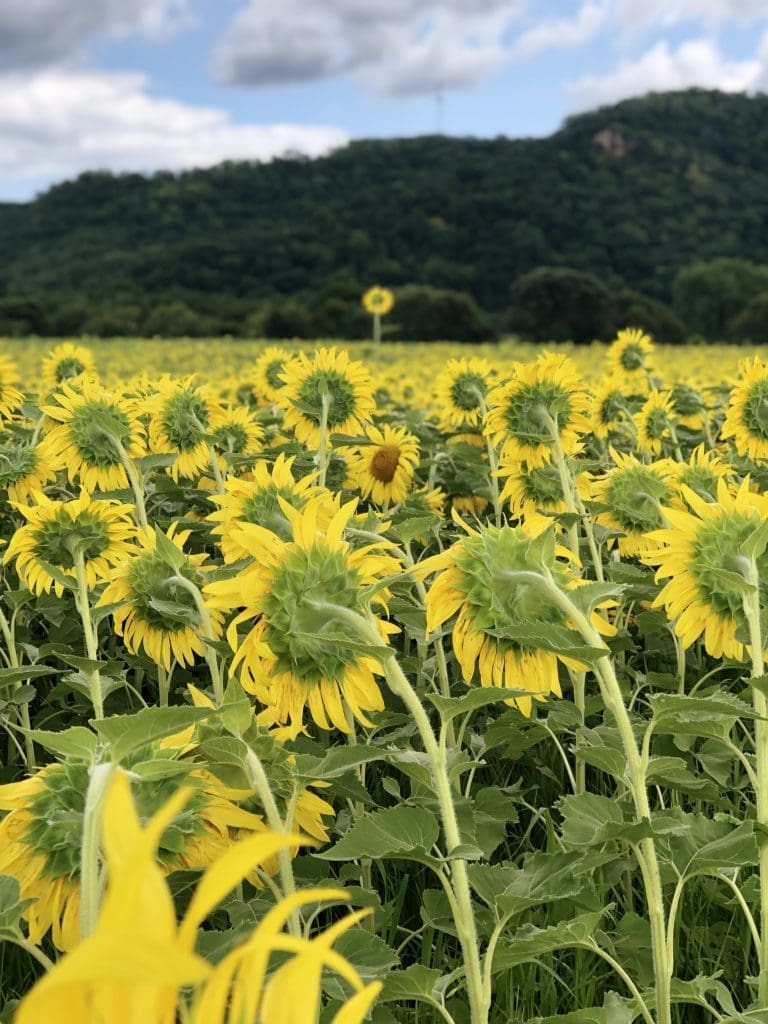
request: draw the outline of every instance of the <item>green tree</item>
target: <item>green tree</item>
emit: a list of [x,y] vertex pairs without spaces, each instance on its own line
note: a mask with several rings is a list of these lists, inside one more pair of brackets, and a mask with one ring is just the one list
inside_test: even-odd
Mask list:
[[680,270],[673,281],[674,310],[692,331],[711,341],[730,340],[729,329],[731,322],[749,302],[763,292],[768,291],[768,266],[741,259],[722,258],[704,262],[696,263]]
[[688,333],[683,322],[669,306],[657,300],[630,289],[621,289],[616,293],[614,302],[616,322],[616,329],[629,325],[640,327],[653,336],[657,342],[672,344],[681,344],[685,342]]
[[768,343],[768,290],[754,297],[730,322],[728,328],[728,336],[733,340],[755,344],[763,344]]
[[576,343],[587,343],[596,339],[609,340],[614,332],[616,320],[616,306],[610,290],[594,275],[566,267],[542,267],[521,276],[515,281],[511,290],[511,307],[509,311],[509,327],[528,341],[572,341]]
[[442,290],[420,285],[409,285],[395,291],[395,306],[390,316],[393,322],[390,333],[400,339],[424,341],[452,340],[466,342],[477,342],[495,340],[495,333],[489,318],[477,305],[470,295],[465,293]]

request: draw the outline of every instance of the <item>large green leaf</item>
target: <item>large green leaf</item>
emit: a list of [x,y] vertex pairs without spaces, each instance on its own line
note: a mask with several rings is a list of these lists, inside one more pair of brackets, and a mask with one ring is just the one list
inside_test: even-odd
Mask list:
[[336,861],[355,860],[365,856],[377,859],[387,857],[405,857],[409,854],[417,853],[426,854],[437,841],[439,833],[437,818],[426,809],[403,806],[374,812],[357,821],[345,836],[330,849],[313,855],[319,858]]
[[541,956],[558,950],[575,946],[588,946],[604,915],[611,908],[607,907],[604,910],[582,914],[568,921],[546,928],[539,928],[530,924],[526,924],[501,941],[497,947],[493,962],[493,972],[498,973],[537,959]]
[[140,747],[151,742],[159,740],[182,730],[211,715],[217,713],[215,709],[184,707],[159,707],[143,709],[132,715],[113,716],[100,720],[92,720],[91,724],[104,742],[108,743],[113,761],[119,761]]

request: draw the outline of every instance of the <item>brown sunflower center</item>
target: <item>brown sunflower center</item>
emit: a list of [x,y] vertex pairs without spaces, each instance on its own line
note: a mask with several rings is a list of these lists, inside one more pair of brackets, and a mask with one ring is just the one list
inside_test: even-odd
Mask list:
[[377,449],[371,460],[370,467],[371,475],[377,480],[384,483],[388,483],[392,481],[398,466],[400,458],[400,451],[398,447],[393,445],[387,445]]

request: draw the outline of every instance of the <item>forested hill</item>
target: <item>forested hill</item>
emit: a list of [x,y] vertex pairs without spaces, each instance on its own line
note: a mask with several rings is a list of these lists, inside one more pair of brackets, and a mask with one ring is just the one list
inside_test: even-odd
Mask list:
[[612,289],[629,288],[669,303],[676,273],[685,265],[726,255],[768,264],[768,96],[748,97],[697,90],[649,96],[572,118],[550,138],[521,140],[429,137],[355,142],[323,159],[285,158],[267,164],[231,163],[178,175],[90,173],[54,187],[28,204],[0,204],[0,329],[11,330],[26,318],[33,329],[58,333],[99,328],[94,318],[139,330],[153,309],[170,303],[208,318],[207,325],[235,331],[252,312],[290,295],[307,308],[341,316],[349,300],[373,281],[392,286],[419,284],[469,293],[483,309],[499,316],[510,304],[510,286],[523,275],[540,266],[568,267],[594,274]]

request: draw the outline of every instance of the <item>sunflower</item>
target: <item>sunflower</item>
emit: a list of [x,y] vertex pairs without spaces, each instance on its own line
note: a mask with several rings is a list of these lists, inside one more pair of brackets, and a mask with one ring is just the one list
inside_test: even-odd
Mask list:
[[42,491],[33,491],[33,505],[15,505],[28,522],[16,530],[4,555],[4,562],[16,558],[16,569],[21,580],[35,594],[47,593],[52,589],[61,597],[64,590],[62,582],[51,573],[51,568],[72,578],[76,563],[74,551],[82,551],[86,583],[89,589],[109,576],[112,568],[130,554],[136,529],[133,521],[134,507],[112,500],[95,500],[85,491],[76,499],[64,502],[51,500]]
[[671,400],[679,425],[694,431],[702,430],[705,425],[707,413],[706,402],[698,390],[687,383],[678,382],[671,387]]
[[229,469],[233,458],[249,456],[259,451],[263,437],[263,430],[252,412],[242,407],[225,407],[217,406],[212,409],[210,420],[210,442],[219,459],[222,470]]
[[[204,580],[202,565],[207,555],[184,555],[183,546],[189,536],[189,531],[174,534],[172,527],[163,541],[158,542],[158,531],[148,529],[140,530],[137,537],[139,544],[132,557],[122,559],[114,568],[97,606],[119,605],[112,613],[115,632],[122,637],[129,652],[137,655],[142,647],[151,660],[169,672],[173,658],[182,666],[193,665],[196,657],[205,654],[204,642],[199,637],[199,613],[193,597],[183,584],[174,581],[173,577],[182,577],[200,588]],[[215,640],[221,633],[221,613],[212,612],[210,618]],[[169,553],[168,544],[176,550]]]
[[480,517],[483,513],[489,504],[489,500],[481,495],[455,495],[451,497],[451,507],[459,514],[467,514],[476,517]]
[[626,328],[620,331],[608,350],[608,359],[615,372],[626,382],[631,381],[634,386],[647,387],[648,375],[653,371],[653,356],[654,348],[651,336],[638,328]]
[[624,424],[632,413],[635,402],[627,389],[627,385],[620,380],[616,382],[609,378],[594,388],[590,401],[590,410],[589,415],[592,434],[601,441],[609,440],[616,434],[621,432]]
[[492,385],[494,372],[489,363],[482,358],[472,358],[449,359],[446,366],[435,382],[435,402],[440,429],[444,431],[461,431],[481,426],[485,407],[485,399]]
[[595,478],[593,488],[594,499],[605,507],[596,517],[598,524],[621,532],[618,542],[620,553],[628,555],[642,555],[652,546],[647,533],[663,526],[662,506],[669,504],[672,494],[671,479],[674,475],[674,464],[668,460],[661,460],[647,465],[642,463],[633,454],[621,454],[611,447],[611,454],[615,465],[600,477]]
[[394,427],[384,424],[380,429],[370,425],[365,432],[370,444],[357,450],[350,470],[363,498],[369,498],[375,505],[384,506],[400,503],[408,494],[419,459],[419,441],[403,427]]
[[267,403],[277,403],[285,384],[282,374],[286,365],[292,357],[291,353],[282,347],[270,346],[257,359],[254,369],[253,395],[260,401]]
[[271,467],[266,461],[258,462],[251,473],[241,478],[228,478],[224,484],[224,493],[211,495],[211,500],[221,506],[207,518],[214,523],[213,533],[218,536],[225,564],[249,557],[249,553],[237,539],[237,534],[244,523],[255,523],[272,531],[285,540],[293,534],[291,522],[283,513],[280,503],[280,498],[296,509],[301,509],[312,497],[326,496],[323,508],[318,507],[319,525],[324,528],[338,509],[338,500],[316,485],[316,473],[295,481],[292,470],[295,459],[280,453]]
[[84,346],[76,345],[71,342],[63,342],[50,350],[43,360],[41,371],[43,382],[47,389],[54,389],[63,382],[81,379],[85,376],[96,376],[96,367],[94,358],[91,350]]
[[23,441],[3,441],[0,450],[0,488],[12,503],[22,502],[31,497],[33,492],[42,490],[44,486],[56,479],[56,470],[54,465],[41,449],[40,445],[34,446]]
[[550,460],[556,430],[565,455],[574,454],[578,449],[579,436],[591,428],[586,414],[590,406],[584,387],[570,358],[552,353],[545,353],[529,364],[515,363],[513,379],[494,388],[488,395],[489,410],[486,419],[485,432],[495,446],[501,448],[502,462],[524,462],[533,467],[542,465]]
[[[89,765],[75,761],[50,764],[23,781],[0,786],[0,809],[8,812],[0,823],[0,872],[18,879],[22,899],[36,900],[25,912],[31,942],[39,945],[49,930],[56,949],[70,950],[79,942],[80,866],[84,809],[89,780]],[[229,790],[207,770],[190,764],[188,773],[179,765],[178,750],[153,744],[134,752],[123,767],[135,767],[133,792],[142,818],[151,816],[179,786],[180,771],[185,781],[195,787],[192,799],[164,832],[157,855],[164,872],[203,869],[229,849],[234,830],[264,831],[262,818],[240,807],[230,799]],[[153,774],[143,777],[140,773],[143,761],[154,764]],[[159,769],[164,762],[168,769],[165,776]]]
[[[753,556],[752,537],[768,517],[768,496],[750,492],[750,481],[746,477],[734,495],[722,478],[717,483],[717,502],[705,501],[691,489],[682,487],[690,511],[668,508],[663,511],[669,526],[649,534],[650,546],[642,560],[657,567],[656,580],[669,580],[654,601],[654,606],[664,608],[684,646],[689,648],[702,634],[707,652],[715,658],[727,657],[744,660],[746,646],[739,637],[749,631],[744,610],[745,572]],[[755,556],[759,581],[761,608],[768,604],[768,550]]]
[[182,380],[161,380],[157,386],[157,391],[152,400],[152,413],[149,425],[149,435],[151,450],[156,453],[173,453],[176,457],[169,469],[169,473],[176,482],[180,477],[193,478],[210,463],[210,453],[207,439],[214,408],[205,391],[194,383],[194,377],[188,377]]
[[733,438],[737,453],[756,461],[768,457],[768,366],[756,356],[740,361],[740,379],[732,390],[722,430],[722,438]]
[[318,448],[320,441],[320,428],[324,398],[328,405],[327,420],[328,432],[359,435],[371,417],[375,407],[372,381],[369,371],[362,363],[350,360],[347,353],[335,349],[319,348],[311,361],[303,352],[285,366],[283,374],[285,385],[279,400],[285,408],[284,426],[293,430],[297,439],[310,448]]
[[372,314],[385,315],[389,313],[394,305],[394,295],[390,290],[378,285],[374,285],[363,294],[361,301],[366,311]]
[[[535,524],[541,529],[551,524],[546,515],[555,515],[569,511],[563,492],[560,476],[556,466],[550,463],[534,468],[528,468],[525,463],[516,463],[502,467],[498,475],[506,478],[506,482],[500,494],[500,500],[508,500],[511,515],[520,521],[531,525]],[[582,472],[575,475],[576,490],[583,501],[591,500],[591,478],[588,473]]]
[[733,479],[733,469],[715,452],[707,449],[701,443],[692,452],[687,462],[671,464],[672,474],[667,480],[675,495],[671,503],[675,507],[687,510],[685,499],[684,488],[688,488],[705,501],[715,502],[719,480],[724,480],[730,489]]
[[84,380],[78,391],[65,382],[55,393],[56,404],[43,404],[42,411],[57,424],[45,435],[40,447],[57,469],[66,469],[70,481],[79,480],[81,486],[90,492],[97,490],[118,490],[130,486],[122,456],[116,441],[130,459],[141,458],[146,452],[144,432],[136,407],[130,402],[106,389],[94,380]]
[[[557,661],[574,664],[573,660],[553,652],[516,639],[514,635],[534,624],[541,626],[542,636],[546,636],[547,627],[567,625],[560,610],[543,592],[528,583],[515,583],[514,572],[550,573],[553,580],[564,590],[578,584],[562,555],[570,554],[554,546],[551,531],[546,531],[533,538],[520,528],[488,526],[461,539],[450,548],[420,564],[420,575],[424,577],[440,571],[427,594],[427,636],[459,612],[452,630],[453,648],[465,683],[470,684],[478,672],[481,686],[494,686],[524,691],[504,702],[530,716],[533,700],[542,701],[550,694],[561,696]],[[611,632],[610,626],[596,614],[592,622],[604,632]]]
[[[261,526],[246,523],[238,532],[237,539],[256,563],[233,578],[209,583],[204,592],[212,607],[227,610],[245,606],[229,627],[228,636],[235,653],[232,669],[239,667],[241,684],[267,707],[258,720],[263,724],[278,726],[277,736],[293,738],[304,730],[304,710],[307,705],[314,722],[323,729],[336,728],[348,734],[351,730],[346,710],[362,725],[371,726],[366,712],[383,709],[383,699],[374,677],[383,673],[378,660],[359,651],[359,644],[346,645],[350,627],[334,621],[331,605],[365,614],[364,588],[399,570],[400,564],[387,552],[394,545],[382,539],[353,550],[342,534],[356,507],[354,500],[341,507],[324,530],[319,529],[320,502],[315,498],[298,511],[280,498],[280,507],[293,528],[290,542]],[[398,628],[378,619],[376,624],[383,639]],[[238,640],[237,626],[257,620],[243,640]],[[378,590],[374,601],[383,605],[387,592]]]
[[0,354],[0,420],[10,418],[20,406],[23,400],[23,393],[16,388],[20,381],[20,377],[17,365],[12,358],[4,354]]
[[670,393],[663,391],[652,391],[640,410],[634,417],[637,433],[637,449],[644,454],[653,456],[661,453],[663,442],[671,437],[674,431],[676,418],[674,405]]

